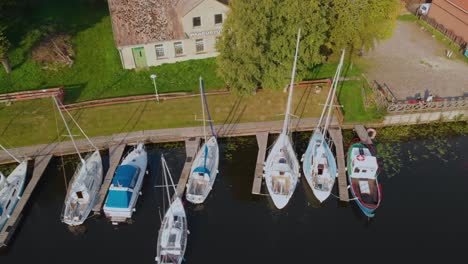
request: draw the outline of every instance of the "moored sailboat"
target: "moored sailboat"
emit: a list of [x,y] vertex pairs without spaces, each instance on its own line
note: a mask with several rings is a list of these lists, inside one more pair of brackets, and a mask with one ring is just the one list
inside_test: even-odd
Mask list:
[[356,201],[356,202],[365,215],[369,217],[374,217],[374,212],[380,205],[382,198],[382,188],[378,181],[378,173],[379,169],[377,160],[376,158],[367,146],[361,143],[354,143],[349,148],[347,154],[347,166],[348,180],[350,184],[352,194]]
[[111,220],[113,224],[117,224],[117,222],[124,222],[131,219],[133,213],[142,187],[144,177],[146,172],[147,162],[147,153],[143,143],[140,143],[131,150],[123,160],[120,166],[118,167],[110,185],[108,193],[103,209],[106,216]]
[[[339,63],[323,109],[319,121],[309,142],[308,148],[303,156],[303,169],[305,177],[316,198],[321,202],[327,199],[330,195],[335,182],[337,171],[337,166],[335,158],[329,144],[327,137],[327,133],[330,123],[332,110],[334,106],[333,103],[335,98],[336,90],[339,79],[345,53],[343,49]],[[325,118],[326,111],[327,113]]]
[[[187,201],[196,204],[200,204],[204,202],[213,187],[218,172],[219,158],[219,147],[208,108],[204,91],[204,84],[202,79],[200,76],[200,90],[202,105],[203,127],[204,143],[198,152],[192,165],[190,174],[187,185],[186,197]],[[211,132],[211,136],[208,140],[206,129],[205,111],[207,112],[210,124]]]
[[291,82],[289,88],[289,93],[285,116],[282,131],[268,155],[264,168],[264,176],[267,188],[275,206],[280,210],[286,206],[293,194],[300,176],[299,169],[299,163],[297,159],[296,154],[293,148],[292,142],[289,131],[290,114],[295,77],[300,38],[301,30],[300,27],[298,31],[297,40],[294,61],[293,65]]
[[91,211],[95,203],[98,192],[102,183],[103,175],[102,159],[98,149],[94,145],[68,111],[65,109],[72,120],[86,138],[92,147],[96,148],[94,152],[90,153],[83,159],[61,110],[57,99],[54,97],[55,103],[71,139],[77,153],[80,159],[80,161],[70,182],[67,191],[64,203],[64,207],[61,219],[65,224],[72,226],[80,225],[84,223]]
[[0,172],[0,230],[2,230],[4,226],[8,219],[14,211],[19,200],[23,192],[26,179],[27,168],[28,160],[21,161],[15,157],[9,152],[0,144],[0,147],[6,151],[19,165],[6,177]]
[[[156,261],[161,264],[179,264],[183,261],[186,247],[187,245],[187,239],[188,231],[186,213],[181,199],[177,196],[175,187],[170,171],[164,158],[162,155],[161,159],[164,183],[168,200],[170,202],[170,206],[165,214],[164,218],[162,220],[158,236],[157,252]],[[173,187],[174,194],[175,194],[173,199],[170,198],[169,191],[169,184]],[[168,178],[170,179],[170,183],[169,183]]]

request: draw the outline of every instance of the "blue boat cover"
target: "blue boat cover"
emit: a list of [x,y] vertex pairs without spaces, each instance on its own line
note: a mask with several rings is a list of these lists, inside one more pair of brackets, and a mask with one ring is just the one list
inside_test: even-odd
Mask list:
[[138,177],[139,170],[138,168],[131,165],[123,165],[119,166],[113,178],[112,183],[115,187],[133,188],[136,182],[136,178]]
[[1,206],[0,208],[0,216],[1,216],[3,212],[3,208]]
[[210,171],[205,167],[198,167],[196,168],[195,168],[193,172],[198,173],[202,173],[206,174],[205,173],[209,176],[210,176]]
[[132,194],[132,192],[120,190],[110,190],[108,194],[107,200],[105,205],[106,207],[121,208],[128,208],[131,200]]

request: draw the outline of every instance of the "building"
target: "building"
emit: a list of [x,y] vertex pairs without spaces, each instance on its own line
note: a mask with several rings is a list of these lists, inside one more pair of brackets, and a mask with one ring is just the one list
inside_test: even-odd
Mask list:
[[456,35],[464,39],[465,42],[468,42],[468,0],[432,0],[432,2],[428,13],[428,17],[432,18],[438,23],[443,25],[447,30],[451,30]]
[[218,55],[215,46],[217,37],[220,33],[228,11],[228,0],[108,0],[111,17],[115,43],[120,55],[123,68],[127,69],[140,68],[193,59],[202,59]]

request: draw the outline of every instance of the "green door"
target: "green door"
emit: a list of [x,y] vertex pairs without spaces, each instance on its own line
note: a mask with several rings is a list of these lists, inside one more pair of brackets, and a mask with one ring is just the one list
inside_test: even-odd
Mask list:
[[147,67],[146,55],[145,54],[144,47],[139,47],[135,48],[132,48],[132,51],[136,67],[139,68],[143,67]]

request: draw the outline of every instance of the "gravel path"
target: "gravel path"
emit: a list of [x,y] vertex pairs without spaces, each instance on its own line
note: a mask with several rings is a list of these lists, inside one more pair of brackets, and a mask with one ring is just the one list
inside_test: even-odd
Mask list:
[[376,80],[380,83],[386,83],[398,99],[414,98],[418,93],[423,96],[433,93],[434,95],[443,97],[468,95],[468,64],[463,61],[452,59],[448,59],[445,55],[445,47],[435,39],[433,39],[432,35],[417,24],[413,22],[406,22],[398,21],[394,34],[391,39],[379,43],[375,49],[369,52],[365,57],[370,63],[370,68],[367,73],[370,81]]

